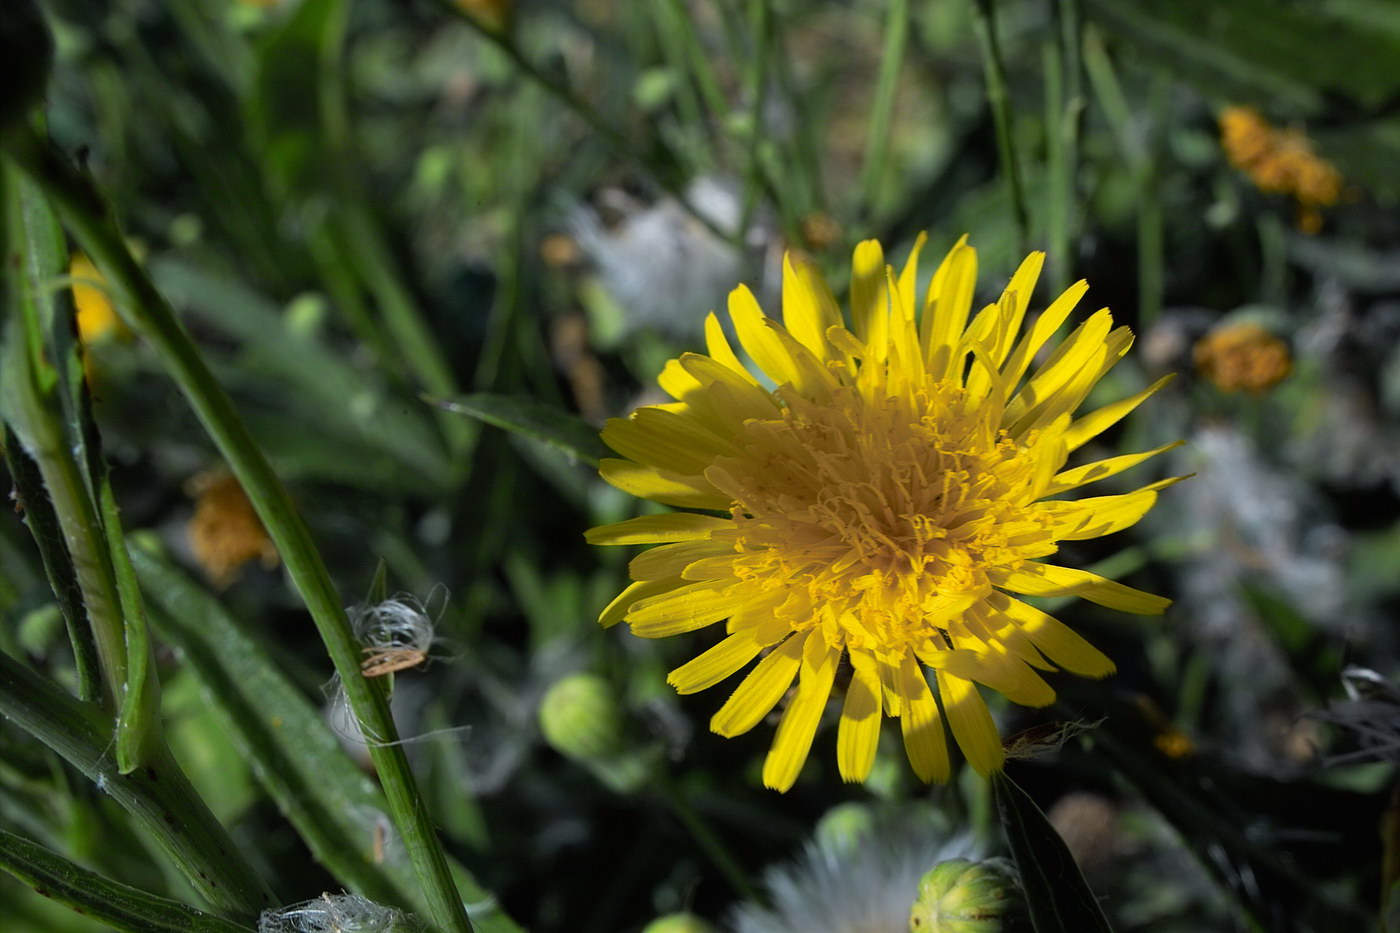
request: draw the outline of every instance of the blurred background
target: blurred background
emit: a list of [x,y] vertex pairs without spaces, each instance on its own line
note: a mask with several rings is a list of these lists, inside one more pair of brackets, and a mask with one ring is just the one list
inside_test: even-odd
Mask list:
[[[901,931],[916,880],[940,855],[997,852],[986,788],[974,774],[928,790],[913,781],[891,734],[868,786],[841,784],[825,728],[796,788],[779,797],[757,779],[768,730],[725,741],[706,731],[717,696],[676,697],[664,673],[695,653],[704,636],[647,642],[594,622],[625,581],[627,554],[585,546],[583,529],[633,515],[640,504],[596,480],[582,429],[652,400],[663,361],[698,345],[703,318],[741,280],[775,313],[783,250],[812,254],[842,295],[855,242],[878,237],[898,263],[921,230],[938,256],[965,232],[980,254],[979,298],[993,300],[1029,249],[1051,251],[1034,309],[1079,278],[1139,336],[1136,349],[1099,390],[1117,398],[1172,370],[1180,377],[1092,452],[1100,457],[1185,440],[1158,473],[1196,472],[1130,533],[1074,545],[1068,561],[1177,600],[1164,618],[1129,618],[1076,602],[1061,617],[1116,660],[1120,673],[1099,685],[1060,675],[1050,710],[993,707],[1005,736],[1034,729],[1012,771],[1064,835],[1117,930],[1370,930],[1382,903],[1383,831],[1400,739],[1400,9],[1385,0],[1186,0],[1150,5],[1121,0],[659,0],[625,4],[594,0],[248,0],[46,0],[58,54],[46,112],[50,133],[109,193],[132,244],[198,341],[298,503],[348,604],[369,598],[377,568],[433,625],[412,635],[431,663],[396,675],[395,713],[448,849],[495,899],[474,906],[502,930],[639,931],[657,916],[686,910],[739,933]],[[288,902],[341,889],[299,840],[228,720],[238,687],[211,677],[222,653],[252,652],[343,740],[326,751],[369,773],[363,741],[324,689],[332,668],[259,523],[152,352],[125,329],[99,290],[78,294],[89,384],[126,529],[142,531],[143,576],[170,599],[151,597],[170,740],[205,797]],[[8,724],[0,724],[0,822],[119,880],[176,897],[193,896],[99,793]],[[2,647],[60,682],[72,682],[72,658],[32,540],[18,520],[0,520]],[[2,876],[6,931],[97,930]],[[383,861],[403,858],[373,812],[361,840]]]

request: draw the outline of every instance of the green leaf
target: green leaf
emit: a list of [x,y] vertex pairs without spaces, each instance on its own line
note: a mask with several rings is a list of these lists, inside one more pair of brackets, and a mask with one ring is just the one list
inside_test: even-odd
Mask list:
[[490,393],[474,393],[447,400],[428,400],[444,410],[469,416],[491,425],[551,445],[577,460],[596,466],[601,458],[609,456],[610,452],[598,437],[598,430],[579,417],[533,400]]
[[1033,800],[1002,771],[991,776],[991,784],[1004,835],[1020,875],[1036,933],[1111,933],[1111,928],[1066,844]]
[[1391,102],[1400,83],[1400,35],[1362,26],[1311,4],[1285,4],[1269,0],[1175,0],[1171,3],[1142,4],[1123,0],[1089,0],[1085,11],[1101,25],[1133,43],[1136,50],[1164,63],[1173,73],[1212,92],[1247,100],[1280,102],[1303,114],[1337,116],[1337,99],[1348,100],[1373,111]]
[[81,867],[54,852],[0,828],[0,867],[31,886],[42,895],[64,904],[83,914],[130,933],[249,933],[250,927],[239,925],[172,900],[154,895],[115,881]]

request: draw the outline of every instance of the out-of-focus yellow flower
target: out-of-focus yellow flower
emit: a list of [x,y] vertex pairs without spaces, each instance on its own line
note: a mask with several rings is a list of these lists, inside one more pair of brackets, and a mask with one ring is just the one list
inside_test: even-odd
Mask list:
[[72,283],[73,296],[77,311],[77,324],[83,345],[93,345],[110,338],[127,339],[131,336],[131,331],[118,315],[109,297],[107,282],[91,261],[83,253],[75,253],[71,256],[69,273]]
[[457,7],[486,27],[495,31],[500,31],[504,30],[508,22],[513,6],[513,0],[454,0]]
[[1222,391],[1261,394],[1279,383],[1290,374],[1292,367],[1291,355],[1285,343],[1256,322],[1241,322],[1215,328],[1195,343],[1193,354],[1197,371]]
[[1305,233],[1314,234],[1320,231],[1322,224],[1321,208],[1336,204],[1342,195],[1342,176],[1331,163],[1317,155],[1307,137],[1299,129],[1277,129],[1251,107],[1233,106],[1225,109],[1219,116],[1221,143],[1232,165],[1246,173],[1262,192],[1292,195],[1298,206],[1297,226]]
[[223,587],[234,581],[245,564],[257,558],[266,567],[275,567],[278,561],[278,553],[243,489],[235,477],[225,471],[210,471],[196,476],[189,481],[188,491],[197,497],[195,511],[187,526],[189,541],[196,559],[216,586]]
[[625,459],[602,460],[602,478],[636,496],[698,511],[649,515],[590,530],[588,541],[610,545],[660,544],[630,562],[633,583],[601,613],[605,626],[625,620],[638,636],[656,638],[691,632],[727,619],[725,638],[670,674],[669,683],[684,694],[710,688],[762,657],[710,722],[725,737],[749,732],[792,692],[763,771],[764,784],[783,792],[793,785],[806,759],[844,658],[852,664],[837,735],[837,765],[846,781],[864,781],[871,772],[884,716],[900,719],[908,759],[921,780],[945,781],[951,776],[944,721],[972,767],[983,774],[1002,768],[1004,748],[977,682],[1031,707],[1051,704],[1055,693],[1038,672],[1058,668],[1103,678],[1115,665],[1071,629],[1020,597],[1074,595],[1127,612],[1160,614],[1170,601],[1081,570],[1043,562],[1065,541],[1100,537],[1136,524],[1172,479],[1151,483],[1131,493],[1069,500],[1053,498],[1127,469],[1175,445],[1067,469],[1068,455],[1130,413],[1168,380],[1075,418],[1094,385],[1128,352],[1134,337],[1104,309],[1090,316],[1037,367],[1032,365],[1088,288],[1083,281],[1069,288],[1021,334],[1045,254],[1029,255],[997,302],[971,315],[978,261],[963,237],[933,275],[925,302],[915,300],[921,236],[901,273],[889,267],[877,241],[862,242],[854,253],[850,329],[815,267],[790,255],[783,266],[783,325],[765,316],[747,287],[731,292],[728,308],[741,344],[758,369],[742,363],[713,313],[706,322],[708,355],[688,353],[666,364],[658,382],[677,401],[607,422],[602,439]]

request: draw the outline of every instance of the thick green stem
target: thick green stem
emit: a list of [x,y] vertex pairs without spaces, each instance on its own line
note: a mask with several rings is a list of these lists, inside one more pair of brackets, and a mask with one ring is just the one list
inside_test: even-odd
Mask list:
[[130,814],[187,875],[192,885],[216,910],[240,921],[254,920],[261,910],[275,905],[274,897],[192,787],[164,743],[157,744],[146,764],[130,774],[122,775],[112,754],[112,722],[100,708],[76,700],[6,655],[0,654],[0,714],[45,744],[88,777]]
[[0,867],[33,888],[37,893],[70,907],[79,913],[131,933],[250,933],[251,927],[208,914],[178,902],[150,894],[90,871],[35,843],[0,829]]
[[1008,189],[1022,249],[1029,243],[1029,213],[1020,179],[1015,149],[1010,102],[996,27],[994,0],[972,0],[973,24],[983,60],[987,97],[993,116],[1001,165]]
[[41,187],[99,269],[125,293],[124,307],[138,331],[149,340],[239,481],[269,533],[324,642],[342,682],[351,709],[372,743],[368,749],[385,789],[393,817],[431,908],[431,921],[444,930],[468,931],[472,929],[452,879],[439,841],[415,783],[389,711],[387,692],[360,675],[361,647],[352,632],[343,605],[310,534],[285,489],[173,311],[129,251],[99,192],[67,160],[31,132],[17,131],[4,136],[4,151]]

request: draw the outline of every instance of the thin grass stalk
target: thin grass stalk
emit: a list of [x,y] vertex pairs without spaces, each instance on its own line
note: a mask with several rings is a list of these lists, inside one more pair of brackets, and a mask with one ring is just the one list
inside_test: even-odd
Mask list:
[[1065,115],[1063,63],[1057,43],[1047,40],[1042,47],[1045,92],[1046,156],[1046,217],[1047,263],[1052,294],[1062,294],[1069,283],[1071,267],[1069,217],[1072,183],[1063,128]]
[[1029,248],[1029,212],[1019,174],[1009,96],[996,27],[994,0],[972,0],[973,25],[983,60],[987,99],[993,115],[1002,172],[1005,177],[1022,252]]
[[772,14],[767,0],[750,0],[748,7],[748,23],[752,48],[750,53],[746,87],[750,108],[749,133],[745,158],[744,187],[738,232],[740,238],[745,238],[752,224],[760,193],[764,187],[764,173],[762,163],[762,153],[769,66],[771,58]]
[[868,217],[874,212],[886,172],[892,120],[896,93],[909,33],[909,0],[891,0],[888,6],[883,49],[860,186],[862,200],[858,214]]
[[442,930],[472,931],[440,844],[417,787],[389,711],[386,691],[360,674],[361,646],[354,637],[343,605],[310,534],[285,489],[173,311],[129,251],[105,203],[92,182],[31,131],[21,127],[4,135],[4,150],[45,192],[98,268],[126,294],[125,308],[137,330],[153,344],[171,375],[243,487],[274,543],[324,642],[344,686],[349,705],[366,735],[375,740],[368,748],[389,800],[390,810],[431,909],[431,921]]

